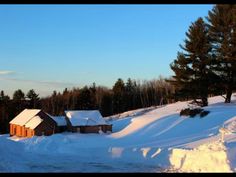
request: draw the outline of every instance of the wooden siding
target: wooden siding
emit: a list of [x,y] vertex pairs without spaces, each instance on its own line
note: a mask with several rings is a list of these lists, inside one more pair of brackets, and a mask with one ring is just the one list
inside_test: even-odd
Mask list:
[[43,118],[43,123],[44,121],[47,122],[48,126],[54,129],[55,131],[57,124],[52,118],[42,111],[41,111],[37,114],[42,120]]
[[97,125],[93,126],[72,126],[72,130],[71,130],[72,132],[87,133],[99,133],[99,130],[103,131],[105,133],[109,131],[112,131],[112,126],[110,125]]
[[49,124],[45,121],[43,122],[38,126],[35,128],[35,135],[40,136],[44,135],[46,136],[51,135],[55,133],[55,129],[52,129]]
[[57,126],[56,129],[56,133],[59,133],[64,132],[68,130],[67,126]]
[[10,124],[10,135],[15,135],[16,133],[16,126],[18,126],[14,124]]
[[109,131],[112,132],[112,125],[102,125],[102,131],[106,133],[107,132]]
[[34,136],[35,135],[34,130],[27,128],[26,129],[26,136],[24,137],[29,137],[29,138]]
[[30,128],[26,128],[25,126],[16,125],[14,124],[10,124],[10,136],[17,135],[15,136],[24,137],[32,137],[34,134],[34,130],[28,129]]

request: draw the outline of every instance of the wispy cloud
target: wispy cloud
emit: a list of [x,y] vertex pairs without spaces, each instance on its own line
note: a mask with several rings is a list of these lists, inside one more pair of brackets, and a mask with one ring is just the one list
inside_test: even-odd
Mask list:
[[24,79],[12,78],[0,78],[0,80],[3,80],[17,82],[21,82],[25,83],[41,85],[53,87],[71,87],[76,85],[74,83],[66,82],[49,81],[44,81],[28,80]]
[[8,75],[16,73],[15,72],[15,71],[1,70],[0,71],[0,75]]

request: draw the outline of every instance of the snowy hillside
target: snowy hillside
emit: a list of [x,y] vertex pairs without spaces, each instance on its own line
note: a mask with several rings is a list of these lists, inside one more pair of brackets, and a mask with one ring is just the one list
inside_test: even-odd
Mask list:
[[[57,134],[46,137],[37,137],[21,139],[7,135],[0,136],[0,171],[5,172],[177,172],[236,172],[236,97],[232,96],[232,103],[226,104],[221,96],[209,98],[209,106],[203,109],[210,111],[208,115],[202,118],[198,116],[191,118],[178,115],[181,109],[188,107],[188,102],[179,102],[160,107],[154,107],[132,111],[106,118],[113,124],[113,133],[109,134],[90,134],[68,133]],[[222,142],[222,134],[225,134]]]

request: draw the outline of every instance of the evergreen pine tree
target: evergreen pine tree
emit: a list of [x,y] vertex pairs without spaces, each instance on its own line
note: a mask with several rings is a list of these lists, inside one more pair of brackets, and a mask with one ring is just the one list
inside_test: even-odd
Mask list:
[[226,94],[225,102],[230,104],[232,92],[235,87],[236,79],[235,80],[236,74],[236,5],[220,5],[215,5],[213,9],[208,13],[209,31],[211,38],[213,48],[214,58],[214,70],[216,74],[220,77],[220,81],[217,85],[222,85],[223,89],[225,90]]
[[90,108],[93,109],[97,109],[98,107],[98,105],[96,97],[96,85],[94,82],[90,88],[89,86],[90,94],[90,105],[91,103]]
[[21,89],[16,90],[13,94],[13,100],[17,101],[24,100],[25,99],[25,95]]
[[38,102],[40,98],[39,99],[39,94],[36,94],[34,90],[32,89],[30,90],[29,90],[26,96],[27,96],[27,97],[30,101],[30,108],[36,108],[37,104],[37,102]]
[[80,91],[78,99],[78,105],[80,109],[89,110],[95,109],[97,108],[96,103],[96,99],[95,95],[96,89],[95,87],[90,87],[89,89],[86,85],[85,87],[83,87]]
[[112,95],[109,93],[105,93],[102,98],[101,101],[101,113],[103,116],[107,116],[112,115],[113,111],[112,113]]
[[112,89],[113,91],[113,112],[115,113],[119,113],[124,111],[125,105],[124,92],[125,94],[125,85],[122,79],[120,78],[119,78],[114,85]]
[[134,108],[134,95],[135,89],[133,81],[132,82],[131,78],[128,78],[128,79],[125,85],[125,110],[135,109]]
[[186,33],[187,39],[185,39],[184,44],[181,48],[186,52],[184,53],[178,53],[177,59],[171,64],[171,68],[175,73],[174,77],[175,81],[174,82],[176,86],[180,86],[182,92],[184,92],[188,95],[191,95],[195,100],[200,97],[201,101],[201,106],[207,106],[208,104],[207,100],[208,94],[208,89],[210,84],[209,80],[211,60],[211,47],[209,38],[207,25],[205,23],[202,18],[198,18],[196,22],[192,23],[189,29]]
[[1,90],[0,95],[0,133],[7,133],[9,128],[9,110],[10,112],[9,108],[10,100],[9,96],[5,95],[3,90],[2,92]]
[[50,112],[51,112],[51,114],[55,116],[57,112],[57,103],[58,105],[57,96],[57,92],[54,90],[51,96],[50,100],[51,104],[51,108],[52,108]]
[[25,95],[21,89],[16,90],[13,94],[13,101],[12,99],[13,103],[13,110],[12,110],[15,114],[14,116],[21,112],[24,108],[25,110]]
[[190,64],[190,60],[188,58],[187,59],[183,53],[178,52],[177,57],[170,65],[171,69],[173,70],[175,74],[171,79],[167,80],[169,82],[174,85],[176,93],[174,94],[178,101],[180,98],[184,98],[188,99],[191,94],[192,99],[194,96],[194,92],[192,92],[193,87],[191,78],[190,76],[194,73],[193,72],[189,65]]

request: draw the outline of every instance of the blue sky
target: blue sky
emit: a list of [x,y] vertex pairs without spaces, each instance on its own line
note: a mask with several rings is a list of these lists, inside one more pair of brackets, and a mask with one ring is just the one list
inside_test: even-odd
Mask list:
[[0,5],[0,77],[0,90],[4,90],[10,97],[16,89],[21,89],[26,93],[29,89],[33,89],[42,96],[50,95],[53,90],[61,91],[65,88],[80,87],[94,83],[101,85],[111,87],[119,77],[125,80],[130,77],[133,79],[148,80],[156,78],[160,75],[167,77],[173,74],[169,65],[175,58],[177,53],[180,49],[179,46],[185,38],[185,33],[188,29],[189,25],[199,17],[207,17],[208,11],[212,9],[213,5],[206,5]]

